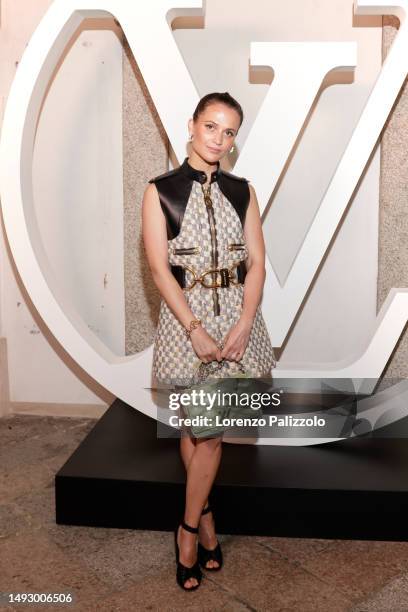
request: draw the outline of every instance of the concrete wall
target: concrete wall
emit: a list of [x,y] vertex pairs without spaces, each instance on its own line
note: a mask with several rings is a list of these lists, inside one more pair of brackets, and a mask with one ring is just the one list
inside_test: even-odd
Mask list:
[[12,411],[10,403],[9,390],[8,363],[7,352],[7,345],[6,338],[0,338],[0,417],[10,413]]
[[150,178],[166,171],[168,162],[168,140],[134,57],[125,40],[123,58],[123,160],[124,198],[125,264],[126,354],[133,354],[146,348],[152,343],[158,318],[160,297],[151,277],[146,258],[141,233],[141,204],[146,182]]
[[[382,135],[379,228],[378,259],[379,263],[377,305],[379,310],[391,287],[408,287],[408,158],[407,154],[408,146],[408,79],[406,79]],[[408,377],[408,336],[406,328],[387,366],[384,376],[393,379]],[[392,17],[383,17],[383,57],[385,58],[388,50],[398,31],[399,21]]]

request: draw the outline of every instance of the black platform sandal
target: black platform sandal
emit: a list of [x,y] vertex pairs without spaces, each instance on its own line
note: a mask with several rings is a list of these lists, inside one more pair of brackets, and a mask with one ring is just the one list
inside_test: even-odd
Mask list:
[[[223,559],[221,547],[219,541],[214,549],[208,549],[203,546],[199,541],[198,546],[197,557],[198,561],[202,568],[208,571],[219,571],[222,567],[223,563]],[[209,567],[205,566],[209,560],[213,560],[217,562],[219,566]],[[204,510],[203,508],[202,514],[205,514],[213,510],[209,504]]]
[[[175,541],[175,547],[177,570],[176,576],[177,582],[182,589],[189,591],[196,590],[200,585],[202,577],[202,573],[197,559],[193,566],[189,567],[182,564],[179,560],[179,547],[177,541],[177,537],[179,526],[178,524],[174,531]],[[183,519],[180,524],[183,528],[192,533],[198,533],[198,527],[195,528],[188,525]],[[187,588],[184,583],[190,578],[194,578],[197,580],[198,584]]]

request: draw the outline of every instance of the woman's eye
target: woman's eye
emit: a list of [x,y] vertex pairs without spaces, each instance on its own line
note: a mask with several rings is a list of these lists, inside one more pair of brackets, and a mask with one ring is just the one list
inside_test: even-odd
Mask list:
[[206,127],[209,128],[213,128],[213,125],[211,124],[206,124]]
[[229,131],[228,136],[232,136],[231,137],[234,135],[231,131],[230,133]]

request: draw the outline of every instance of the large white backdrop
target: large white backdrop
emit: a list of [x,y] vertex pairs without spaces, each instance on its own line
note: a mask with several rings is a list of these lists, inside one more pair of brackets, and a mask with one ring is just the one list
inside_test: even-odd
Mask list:
[[[81,289],[58,275],[48,254],[73,236],[68,232],[57,239],[46,231],[45,215],[55,211],[45,195],[47,180],[33,176],[33,155],[37,122],[50,79],[70,38],[85,17],[119,19],[178,160],[185,158],[186,123],[200,96],[210,90],[228,90],[241,101],[248,116],[238,139],[238,158],[232,171],[250,178],[258,194],[261,210],[266,212],[273,193],[277,193],[263,223],[268,254],[263,311],[274,346],[281,347],[291,333],[275,375],[281,377],[379,378],[408,319],[408,291],[395,289],[389,295],[380,313],[376,314],[376,274],[377,270],[379,151],[373,155],[360,186],[350,201],[407,72],[408,42],[404,10],[400,12],[401,28],[381,69],[381,29],[353,25],[350,2],[337,1],[323,11],[316,24],[316,12],[309,23],[291,8],[286,11],[277,3],[259,3],[267,13],[254,10],[253,4],[231,3],[227,24],[217,20],[214,3],[208,2],[205,28],[172,32],[166,17],[173,6],[170,0],[144,4],[126,0],[55,0],[34,33],[19,65],[7,103],[3,127],[1,157],[1,191],[4,220],[15,263],[32,300],[50,330],[78,364],[106,389],[141,411],[154,416],[157,410],[148,389],[152,347],[133,357],[120,356],[121,316],[97,334],[89,323],[90,306],[81,301]],[[117,245],[123,244],[118,211],[122,204],[117,187],[111,188],[107,179],[108,205],[115,204],[111,229]],[[354,9],[357,15],[387,14],[396,3],[359,1]],[[201,2],[188,0],[178,14],[204,15]],[[80,221],[77,210],[69,213],[61,198],[58,202],[70,228]],[[59,184],[68,184],[75,174],[71,148],[68,167]],[[364,44],[377,49],[376,62],[363,57]],[[264,84],[268,66],[275,72],[271,86]],[[90,179],[86,171],[77,174],[77,186]],[[114,264],[121,261],[121,248],[113,248]],[[77,124],[76,143],[80,143],[85,131]],[[97,257],[99,244],[82,258]],[[94,190],[96,215],[101,191]],[[324,80],[328,86],[313,104]],[[120,293],[120,283],[113,285],[112,297]],[[311,112],[301,140],[297,140]],[[79,158],[82,170],[88,157]],[[407,0],[398,3],[406,10]],[[114,114],[115,99],[109,108]],[[42,130],[50,129],[52,119]],[[340,229],[338,224],[348,210]],[[277,443],[277,439],[258,442]],[[285,14],[287,26],[281,26]]]

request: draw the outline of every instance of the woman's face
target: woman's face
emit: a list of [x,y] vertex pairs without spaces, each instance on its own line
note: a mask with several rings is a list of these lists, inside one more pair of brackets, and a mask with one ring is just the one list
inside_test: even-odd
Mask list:
[[233,144],[240,125],[240,116],[236,110],[220,102],[213,102],[207,106],[205,110],[199,115],[197,121],[189,120],[189,133],[193,135],[193,139],[191,143],[192,148],[202,159],[211,164],[214,164],[227,154]]

